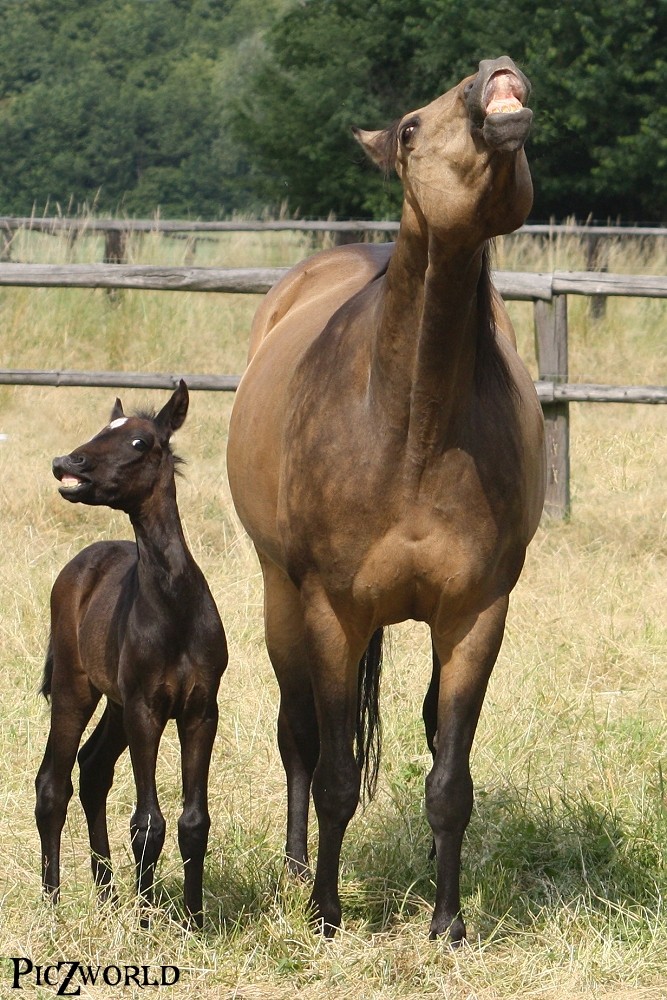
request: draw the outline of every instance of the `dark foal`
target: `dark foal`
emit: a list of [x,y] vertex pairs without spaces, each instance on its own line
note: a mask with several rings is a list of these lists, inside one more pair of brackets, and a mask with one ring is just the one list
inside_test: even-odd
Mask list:
[[56,579],[51,596],[51,632],[41,692],[51,700],[51,727],[44,757],[36,779],[36,819],[41,841],[43,889],[56,902],[60,891],[60,840],[72,789],[71,774],[81,736],[103,694],[108,702],[95,730],[79,752],[80,796],[88,824],[93,875],[103,899],[112,893],[112,877],[105,807],[117,759],[129,744],[138,800],[130,825],[138,891],[145,905],[152,902],[155,867],[164,844],[165,822],[158,803],[155,776],[159,741],[169,718],[176,719],[182,755],[183,811],[178,822],[178,840],[185,867],[185,908],[188,920],[202,926],[202,872],[210,824],[207,796],[208,771],[218,721],[217,692],[228,658],[223,626],[205,578],[188,549],[178,513],[174,476],[176,461],[169,438],[185,421],[190,397],[183,381],[157,416],[125,416],[117,399],[108,425],[90,441],[52,463],[66,500],[121,509],[129,515],[137,541],[103,541],[88,546],[67,564]]

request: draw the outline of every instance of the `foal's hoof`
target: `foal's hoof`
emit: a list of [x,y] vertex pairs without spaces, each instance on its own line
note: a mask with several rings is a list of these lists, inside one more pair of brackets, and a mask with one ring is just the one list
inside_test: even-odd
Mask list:
[[195,913],[188,913],[182,921],[182,925],[185,930],[192,931],[201,931],[203,928],[204,918],[203,911],[199,911]]
[[314,932],[319,934],[326,940],[332,940],[340,926],[342,914],[339,907],[333,908],[328,917],[324,915],[316,901],[311,898],[309,906],[310,916],[310,922]]
[[302,861],[289,857],[285,857],[285,868],[289,876],[297,880],[305,882],[312,880],[312,874],[309,866],[307,860]]
[[457,917],[450,921],[437,922],[433,919],[429,933],[429,940],[445,939],[452,949],[458,949],[466,943],[466,927],[461,917]]

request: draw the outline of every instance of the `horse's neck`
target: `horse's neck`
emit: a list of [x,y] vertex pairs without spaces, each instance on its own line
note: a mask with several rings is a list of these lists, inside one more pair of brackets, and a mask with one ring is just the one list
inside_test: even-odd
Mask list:
[[186,543],[179,514],[174,490],[151,496],[131,518],[137,543],[138,559],[138,578],[140,590],[148,596],[167,602],[180,601],[190,586],[194,563]]
[[409,228],[401,232],[386,278],[383,304],[376,329],[372,372],[373,394],[390,417],[392,425],[402,427],[410,450],[441,450],[451,432],[456,429],[458,416],[467,409],[474,382],[478,313],[478,288],[482,265],[482,251],[455,252],[418,231]]

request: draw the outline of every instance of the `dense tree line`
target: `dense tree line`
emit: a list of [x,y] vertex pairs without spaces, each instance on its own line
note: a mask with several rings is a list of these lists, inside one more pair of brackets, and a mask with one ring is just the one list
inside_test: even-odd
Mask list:
[[350,126],[379,127],[430,100],[476,68],[479,59],[508,52],[532,80],[535,121],[528,151],[537,190],[533,218],[571,215],[667,222],[667,1],[587,0],[552,6],[529,0],[331,0],[0,0],[0,212],[22,214],[51,205],[94,205],[101,211],[148,215],[159,208],[164,216],[197,215],[211,217],[285,204],[304,215],[379,216],[397,211],[398,186],[372,171],[351,138]]
[[100,211],[148,215],[159,207],[164,216],[201,215],[214,217],[247,200],[242,153],[228,131],[228,112],[248,65],[254,62],[259,32],[286,8],[285,0],[0,0],[0,213],[24,214],[36,209],[89,205]]
[[268,201],[289,195],[290,203],[316,213],[375,214],[394,204],[395,192],[369,170],[362,175],[347,126],[382,127],[396,117],[424,104],[476,69],[479,59],[508,53],[533,82],[534,128],[528,151],[536,187],[534,218],[576,216],[633,220],[667,220],[667,0],[647,5],[640,0],[581,0],[550,6],[533,0],[386,0],[312,0],[288,13],[269,33],[267,58],[255,72],[242,110],[239,131],[252,155],[257,187]]

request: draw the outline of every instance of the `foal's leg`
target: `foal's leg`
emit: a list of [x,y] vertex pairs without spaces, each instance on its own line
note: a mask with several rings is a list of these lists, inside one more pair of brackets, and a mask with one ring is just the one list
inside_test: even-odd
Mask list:
[[210,826],[207,789],[211,755],[218,724],[218,709],[215,694],[202,712],[185,713],[176,719],[181,747],[183,794],[183,811],[178,822],[178,836],[179,846],[184,865],[184,899],[187,918],[201,928],[203,924],[203,868]]
[[433,629],[433,639],[441,664],[437,726],[438,738],[433,767],[426,780],[426,811],[434,836],[437,860],[437,886],[435,907],[430,929],[431,938],[447,934],[454,945],[465,938],[465,926],[461,915],[460,894],[460,866],[462,839],[470,818],[473,802],[473,786],[469,766],[469,756],[489,677],[501,646],[508,601],[505,595],[474,619],[462,624],[456,636]]
[[[142,904],[152,905],[155,869],[164,843],[166,824],[158,802],[156,783],[156,767],[159,744],[167,719],[157,715],[143,702],[135,698],[124,703],[124,721],[128,739],[137,794],[136,807],[130,822],[131,843],[136,865],[136,886]],[[141,921],[142,926],[148,926],[148,918],[144,917]]]
[[113,780],[116,762],[127,746],[127,738],[123,721],[122,706],[108,701],[105,710],[90,738],[79,751],[78,758],[80,770],[80,798],[87,820],[91,853],[91,864],[94,881],[100,890],[100,897],[103,901],[110,897],[112,888],[112,874],[107,826],[107,799]]
[[299,592],[285,575],[271,563],[263,565],[265,588],[265,628],[267,648],[280,688],[281,696],[278,723],[278,742],[287,782],[287,832],[285,854],[288,871],[300,877],[307,877],[309,873],[307,838],[310,791],[313,774],[319,755],[319,736],[309,672],[309,660],[304,631],[303,610]]
[[67,678],[67,687],[63,694],[56,687],[56,676],[54,672],[51,709],[51,727],[44,756],[36,778],[36,805],[35,814],[41,845],[43,890],[54,903],[58,901],[60,890],[60,842],[68,806],[73,790],[71,775],[81,737],[100,697],[99,693],[90,687],[86,678]]

